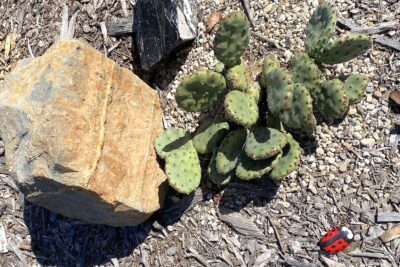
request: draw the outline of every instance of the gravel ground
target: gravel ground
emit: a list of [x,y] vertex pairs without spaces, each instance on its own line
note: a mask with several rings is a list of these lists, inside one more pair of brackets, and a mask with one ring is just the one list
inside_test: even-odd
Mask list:
[[[204,180],[201,189],[186,198],[171,191],[166,207],[148,222],[137,227],[116,228],[89,225],[84,222],[66,218],[25,202],[9,175],[0,174],[0,266],[222,266],[378,266],[396,266],[400,261],[400,237],[384,244],[381,234],[399,224],[392,223],[376,223],[376,216],[385,213],[400,213],[400,157],[397,143],[400,138],[400,117],[392,112],[388,106],[388,96],[400,83],[400,54],[393,49],[376,44],[367,54],[348,63],[336,65],[326,70],[327,77],[357,72],[366,74],[370,79],[365,97],[358,103],[351,107],[346,118],[339,122],[330,124],[320,121],[313,140],[301,140],[303,154],[299,168],[279,185],[265,179],[247,183],[236,180],[224,188],[217,188]],[[181,79],[199,68],[213,68],[216,62],[212,49],[213,33],[205,33],[208,15],[215,10],[225,14],[243,8],[237,0],[198,0],[200,11],[199,36],[192,45],[179,52],[155,76],[140,72],[131,51],[131,39],[104,38],[99,27],[100,22],[124,15],[120,0],[90,0],[77,2],[67,1],[71,11],[79,10],[75,36],[83,38],[123,66],[132,70],[159,91],[167,127],[185,127],[193,132],[200,120],[215,113],[201,114],[186,113],[178,108],[174,99],[174,93]],[[0,82],[21,58],[41,55],[57,39],[61,19],[62,1],[29,0],[22,1],[5,0],[0,9]],[[318,0],[250,1],[251,11],[256,21],[253,31],[268,41],[253,36],[244,58],[256,74],[261,61],[267,53],[276,53],[284,64],[293,54],[304,49],[304,29],[313,9],[318,5]],[[337,0],[332,2],[338,11],[338,15],[362,26],[372,26],[378,23],[400,19],[400,2],[391,0],[359,0],[353,1]],[[321,255],[316,244],[323,232],[336,225],[349,225],[355,234],[355,241],[349,249],[331,257]],[[400,26],[385,33],[386,37],[400,41]],[[4,165],[3,145],[0,140],[0,170]],[[346,34],[344,29],[337,27],[337,35]],[[134,1],[126,1],[129,11]]]

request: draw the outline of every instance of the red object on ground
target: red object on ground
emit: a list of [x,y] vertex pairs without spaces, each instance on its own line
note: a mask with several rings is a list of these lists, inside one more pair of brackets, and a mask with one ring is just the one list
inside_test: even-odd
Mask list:
[[329,254],[335,254],[347,248],[353,240],[353,234],[349,228],[345,227],[340,228],[336,227],[327,232],[321,239],[318,243],[322,251]]

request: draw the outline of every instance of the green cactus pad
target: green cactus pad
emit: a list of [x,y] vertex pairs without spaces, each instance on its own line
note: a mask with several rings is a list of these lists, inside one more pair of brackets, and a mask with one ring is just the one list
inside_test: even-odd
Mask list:
[[306,31],[306,36],[305,45],[308,53],[312,58],[316,54],[320,52],[322,49],[328,42],[335,29],[337,18],[335,10],[327,3],[322,3],[324,4],[319,5],[313,13],[309,21]]
[[243,180],[249,180],[254,179],[260,177],[265,174],[269,173],[275,166],[278,162],[282,155],[281,152],[267,159],[259,160],[254,160],[250,158],[244,153],[241,154],[240,159],[238,165],[236,169],[236,176]]
[[190,140],[190,134],[184,129],[179,128],[175,128],[173,129],[168,129],[160,133],[156,138],[154,144],[157,153],[161,158],[165,159],[169,154],[175,150],[180,148]]
[[193,144],[196,150],[200,154],[211,154],[213,150],[219,146],[221,142],[228,133],[230,125],[226,121],[218,120],[213,120],[215,121],[210,121],[200,126],[196,133],[193,139]]
[[218,151],[216,159],[216,166],[218,173],[223,174],[227,174],[233,170],[236,166],[238,161],[239,156],[243,148],[245,142],[247,138],[247,130],[243,129],[239,129],[229,133],[222,142]]
[[285,146],[287,142],[286,135],[278,130],[270,128],[258,127],[254,127],[256,128],[251,129],[250,133],[247,139],[244,150],[247,156],[254,160],[259,160],[268,158],[273,156],[279,153],[284,146]]
[[321,86],[316,94],[315,103],[318,110],[326,119],[337,119],[342,117],[347,110],[349,105],[349,100],[346,94],[344,86],[342,82],[337,79],[329,80],[321,83]]
[[320,78],[321,74],[319,68],[314,62],[306,53],[301,53],[294,56],[289,62],[289,68],[292,74],[292,78],[294,83],[300,83],[304,85],[312,95],[315,90],[319,87]]
[[210,162],[208,168],[208,173],[209,177],[212,181],[213,182],[218,185],[224,185],[228,183],[231,179],[232,175],[232,171],[227,173],[228,174],[221,174],[217,171],[216,164],[216,159],[218,151],[218,149],[214,149],[214,151],[210,160]]
[[299,130],[307,134],[307,135],[311,135],[315,129],[316,125],[316,121],[313,112],[312,98],[305,86],[297,82],[294,86],[293,96],[292,101],[288,109],[283,111],[280,115],[280,117],[284,125],[289,128]]
[[203,111],[217,104],[223,98],[227,91],[225,79],[222,75],[216,72],[205,70],[201,70],[187,77],[182,81],[177,89],[175,97],[179,107],[191,112],[198,112]]
[[315,59],[318,63],[333,64],[337,64],[345,62],[350,60],[365,53],[372,46],[372,42],[370,38],[366,35],[351,35],[336,40],[333,42],[325,46],[323,50]]
[[225,76],[227,85],[230,90],[234,90],[245,91],[248,86],[247,84],[246,77],[246,65],[243,59],[241,59],[241,63],[240,64],[230,68],[227,72]]
[[167,179],[171,187],[173,187],[177,191],[181,193],[188,194],[195,190],[199,186],[201,179],[201,168],[198,156],[196,151],[193,146],[191,141],[185,145],[185,147],[174,151],[168,155],[166,159],[165,172],[167,176]]
[[225,109],[225,114],[227,119],[245,127],[249,127],[256,123],[259,115],[257,103],[253,97],[245,93],[235,90],[230,92],[226,95],[224,103]]
[[216,56],[218,60],[222,62],[228,67],[234,66],[240,64],[240,58],[244,51],[247,47],[249,43],[250,35],[250,26],[245,14],[242,12],[235,12],[226,16],[224,20],[220,24],[219,28],[216,34],[214,41],[214,51]]
[[273,114],[279,114],[283,110],[289,108],[291,101],[293,93],[293,82],[291,76],[289,72],[281,68],[275,68],[268,73],[268,82],[267,97],[268,107],[269,111]]
[[246,94],[250,95],[255,99],[256,103],[258,103],[260,99],[261,93],[261,88],[258,82],[254,82],[253,84],[248,86],[246,90]]
[[301,150],[299,145],[297,141],[289,134],[287,134],[288,144],[284,147],[282,156],[279,160],[270,174],[270,177],[275,180],[281,180],[295,170],[300,161]]
[[353,74],[348,76],[344,83],[345,90],[350,102],[351,103],[357,102],[363,95],[366,87],[368,83],[368,79],[366,76],[359,74]]
[[221,62],[218,62],[214,67],[214,71],[219,73],[223,73],[225,69],[225,65]]
[[273,54],[269,54],[264,58],[262,66],[262,71],[261,78],[260,82],[262,87],[266,88],[268,83],[268,76],[269,72],[276,68],[280,67],[280,62],[278,58]]

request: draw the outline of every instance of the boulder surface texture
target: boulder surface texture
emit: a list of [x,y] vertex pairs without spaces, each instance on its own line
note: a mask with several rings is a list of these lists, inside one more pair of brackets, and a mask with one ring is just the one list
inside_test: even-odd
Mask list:
[[162,114],[157,93],[130,71],[120,67],[116,63],[82,41],[59,41],[41,57],[23,60],[6,78],[0,88],[0,135],[5,143],[7,165],[28,200],[62,215],[83,220],[92,223],[119,226],[135,225],[144,221],[162,205],[165,189],[165,176],[157,161],[153,145],[154,138],[162,129]]

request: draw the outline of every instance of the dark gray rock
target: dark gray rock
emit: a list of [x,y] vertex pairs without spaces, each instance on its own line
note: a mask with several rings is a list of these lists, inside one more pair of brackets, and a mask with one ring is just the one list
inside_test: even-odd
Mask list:
[[136,49],[139,56],[141,65],[144,70],[153,71],[157,64],[167,58],[175,49],[188,42],[195,39],[197,35],[197,26],[198,22],[197,13],[198,9],[197,2],[193,0],[138,0],[135,7],[133,31],[135,32]]

